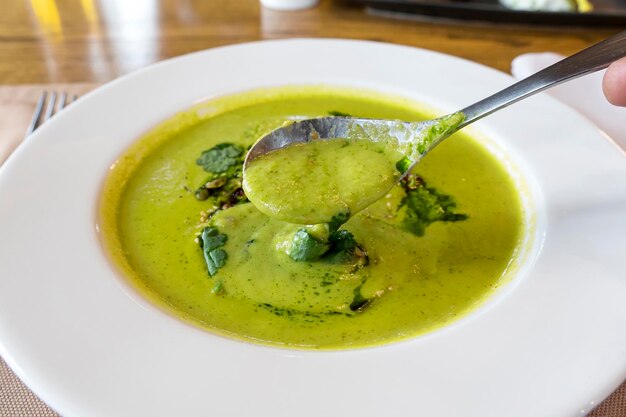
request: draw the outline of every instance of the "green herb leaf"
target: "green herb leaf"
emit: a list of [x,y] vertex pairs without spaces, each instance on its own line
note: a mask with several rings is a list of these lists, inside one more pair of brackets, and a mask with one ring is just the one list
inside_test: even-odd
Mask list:
[[409,157],[405,156],[400,160],[396,163],[396,169],[402,174],[406,173],[410,167],[412,163],[411,159]]
[[[420,135],[417,141],[417,145],[416,149],[419,155],[423,155],[427,150],[431,148],[433,144],[440,141],[456,129],[465,119],[465,114],[461,112],[456,112],[456,113],[441,117],[433,124],[420,133]],[[416,159],[416,154],[412,159]]]
[[247,202],[248,200],[242,188],[242,169],[243,161],[245,156],[243,148],[229,143],[221,143],[203,153],[195,162],[211,173],[197,189],[194,194],[195,198],[200,201],[207,201],[207,206],[210,207],[205,213],[210,217],[220,210],[226,209],[239,204]]
[[224,266],[227,258],[227,254],[226,253],[223,249],[213,249],[215,250],[211,250],[208,254],[216,270]]
[[328,224],[330,233],[337,231],[341,225],[342,225],[348,221],[350,216],[350,212],[348,210],[347,212],[339,213],[332,217],[330,222]]
[[451,196],[438,192],[435,188],[427,187],[422,178],[416,175],[412,174],[402,181],[401,184],[405,189],[406,195],[401,204],[406,206],[405,216],[403,220],[403,224],[406,229],[415,235],[422,236],[425,232],[427,226],[436,221],[453,222],[467,219],[467,215],[453,212],[456,208],[456,203]]
[[219,234],[218,229],[214,227],[207,227],[203,229],[199,238],[207,268],[210,276],[214,276],[217,272],[218,269],[224,266],[227,258],[227,253],[223,250],[218,248],[224,245],[227,240],[227,235],[223,234]]
[[227,240],[227,236],[223,234],[219,234],[218,229],[214,227],[207,227],[203,229],[201,235],[201,239],[203,243],[203,249],[209,251],[224,245]]
[[296,232],[292,240],[289,255],[293,260],[301,262],[304,261],[314,261],[320,258],[329,248],[329,244],[325,241],[321,241],[313,237],[306,229],[302,228]]
[[214,295],[223,295],[226,293],[225,292],[222,280],[217,280],[211,291]]
[[242,156],[244,152],[244,149],[236,145],[229,143],[221,143],[210,149],[202,152],[201,156],[196,161],[197,165],[202,166],[205,171],[215,173],[224,173],[231,167],[242,163]]
[[[304,262],[321,261],[338,264],[346,264],[353,263],[356,269],[365,266],[370,262],[366,252],[361,245],[356,242],[352,233],[345,230],[337,230],[329,235],[316,234],[308,228],[312,226],[308,226],[305,228],[299,229],[292,238],[289,255],[294,261]],[[327,225],[315,225],[319,227]]]
[[354,289],[354,296],[352,301],[349,307],[352,311],[363,311],[373,300],[373,298],[368,299],[363,296],[361,290],[364,283],[362,283]]
[[352,115],[340,111],[332,110],[334,111],[330,111],[327,113],[331,116],[340,117],[353,117]]
[[324,254],[323,259],[328,262],[333,263],[340,263],[344,264],[353,262],[358,266],[364,266],[368,264],[369,260],[366,251],[355,241],[353,234],[345,230],[338,230],[330,235],[329,239],[330,249]]

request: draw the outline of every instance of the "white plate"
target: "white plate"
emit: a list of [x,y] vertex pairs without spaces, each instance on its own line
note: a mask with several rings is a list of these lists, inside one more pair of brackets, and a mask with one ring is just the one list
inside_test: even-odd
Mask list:
[[446,112],[456,110],[513,82],[508,75],[460,59],[418,49],[369,42],[326,40],[292,40],[246,44],[201,52],[154,65],[109,84],[84,97],[41,128],[0,168],[0,354],[31,388],[64,416],[302,416],[342,415],[375,416],[578,416],[608,395],[626,376],[626,276],[622,258],[626,252],[626,160],[590,123],[549,97],[533,97],[480,122],[476,127],[509,155],[530,185],[531,206],[536,223],[533,251],[516,281],[492,302],[461,322],[425,337],[377,348],[338,352],[289,351],[228,340],[179,322],[136,296],[105,260],[94,225],[100,187],[110,164],[131,142],[155,124],[206,98],[262,86],[321,83],[372,88],[413,98]]

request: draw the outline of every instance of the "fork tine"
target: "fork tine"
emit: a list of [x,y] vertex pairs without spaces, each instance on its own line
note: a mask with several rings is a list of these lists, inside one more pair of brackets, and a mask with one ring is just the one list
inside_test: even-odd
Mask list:
[[62,92],[59,97],[59,101],[57,111],[58,112],[64,109],[66,105],[67,96],[66,92]]
[[27,130],[25,137],[30,136],[39,125],[39,120],[41,116],[42,112],[47,96],[47,92],[43,91],[39,97],[30,123]]
[[33,115],[25,136],[27,138],[39,127],[53,116],[78,99],[78,95],[74,94],[70,97],[67,92],[63,92],[58,95],[58,101],[56,92],[50,92],[49,97],[47,91],[43,91],[39,98]]
[[50,95],[50,98],[47,105],[46,110],[43,121],[41,122],[43,123],[47,121],[51,118],[54,113],[55,104],[56,100],[56,92],[52,92]]

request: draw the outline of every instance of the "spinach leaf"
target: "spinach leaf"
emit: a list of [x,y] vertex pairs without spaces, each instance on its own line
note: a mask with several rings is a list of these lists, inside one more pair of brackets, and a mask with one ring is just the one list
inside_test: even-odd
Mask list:
[[241,163],[244,149],[236,145],[229,143],[221,143],[208,150],[203,151],[200,157],[196,160],[196,164],[203,167],[205,171],[217,174],[226,172],[230,167],[235,166]]
[[210,276],[214,276],[216,274],[218,269],[224,266],[227,258],[227,254],[224,250],[219,248],[225,244],[227,240],[227,235],[219,233],[217,228],[213,227],[205,227],[202,231],[199,237],[199,241],[202,248],[204,257],[208,270]]

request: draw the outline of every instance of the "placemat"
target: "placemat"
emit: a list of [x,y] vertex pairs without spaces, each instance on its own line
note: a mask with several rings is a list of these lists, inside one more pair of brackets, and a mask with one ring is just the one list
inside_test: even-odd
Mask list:
[[[65,92],[70,96],[74,94],[82,95],[96,87],[96,84],[56,84],[46,85],[0,86],[0,165],[23,139],[34,110],[38,98],[43,91]],[[58,415],[29,390],[0,358],[0,417],[58,417]],[[626,417],[626,382],[624,382],[612,395],[594,409],[588,416],[593,417]]]

